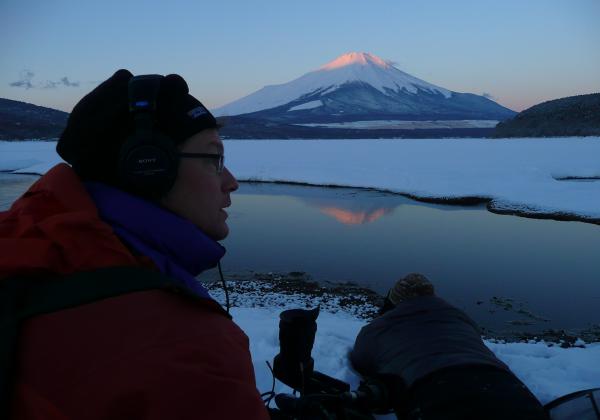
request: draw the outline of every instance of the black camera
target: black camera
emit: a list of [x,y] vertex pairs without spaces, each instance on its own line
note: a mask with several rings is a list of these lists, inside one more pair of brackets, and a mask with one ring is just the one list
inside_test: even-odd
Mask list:
[[317,329],[317,320],[319,313],[319,307],[311,310],[295,309],[280,312],[279,334],[280,352],[274,359],[273,368],[275,378],[302,394],[323,392],[325,388],[329,392],[342,392],[349,391],[350,386],[344,382],[328,376],[314,370],[314,361],[311,355]]
[[275,401],[281,412],[293,418],[371,419],[371,404],[366,401],[379,401],[381,392],[370,384],[362,384],[358,391],[350,391],[350,385],[342,381],[314,370],[314,361],[311,355],[317,329],[316,321],[319,314],[319,307],[311,310],[294,309],[281,312],[279,327],[280,353],[274,358],[273,371],[275,378],[300,393],[300,397],[288,394],[279,394],[275,396]]

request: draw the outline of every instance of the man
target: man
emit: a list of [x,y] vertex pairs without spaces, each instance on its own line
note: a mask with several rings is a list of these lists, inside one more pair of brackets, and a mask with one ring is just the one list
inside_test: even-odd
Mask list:
[[398,281],[388,294],[380,315],[364,327],[358,335],[350,358],[355,369],[366,377],[380,377],[384,382],[388,382],[392,395],[390,399],[398,418],[415,420],[512,419],[543,420],[549,418],[541,404],[520,380],[483,344],[479,327],[466,314],[435,295],[433,285],[422,275],[413,273]]
[[[223,148],[215,118],[188,91],[187,83],[178,75],[133,77],[128,70],[120,70],[76,104],[56,150],[71,166],[60,164],[50,170],[4,213],[0,213],[0,281],[27,285],[28,294],[48,289],[41,306],[81,293],[59,309],[31,317],[20,325],[12,394],[12,419],[171,419],[226,418],[265,419],[268,415],[256,387],[247,337],[195,278],[201,271],[215,266],[226,251],[216,242],[228,236],[226,207],[231,204],[230,194],[239,187],[236,180],[223,164]],[[56,293],[56,286],[68,281],[63,293]]]

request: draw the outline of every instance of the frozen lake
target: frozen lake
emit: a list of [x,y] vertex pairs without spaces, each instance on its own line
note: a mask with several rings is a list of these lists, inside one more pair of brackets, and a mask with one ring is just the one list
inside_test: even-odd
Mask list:
[[[597,256],[600,248],[600,226],[582,223],[531,219],[490,213],[481,205],[467,207],[420,203],[396,194],[361,189],[312,187],[284,184],[242,183],[239,191],[233,194],[229,220],[231,234],[223,243],[229,251],[222,262],[225,274],[302,271],[321,282],[354,282],[384,294],[399,277],[411,272],[421,272],[431,279],[440,295],[464,309],[484,327],[493,331],[535,331],[552,328],[582,329],[600,323],[600,260]],[[37,176],[0,174],[0,208],[4,209],[35,180]],[[202,275],[207,279],[214,278],[214,271]]]

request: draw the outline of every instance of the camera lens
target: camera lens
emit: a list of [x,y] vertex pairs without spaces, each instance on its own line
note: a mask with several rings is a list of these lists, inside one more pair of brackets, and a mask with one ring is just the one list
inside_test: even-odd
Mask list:
[[280,315],[279,331],[280,353],[274,358],[274,373],[276,378],[294,389],[301,390],[314,370],[314,362],[311,355],[317,328],[316,320],[319,313],[319,307],[311,310],[296,309],[283,311]]

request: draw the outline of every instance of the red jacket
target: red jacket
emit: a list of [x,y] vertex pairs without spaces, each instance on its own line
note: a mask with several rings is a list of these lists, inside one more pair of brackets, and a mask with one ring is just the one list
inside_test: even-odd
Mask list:
[[[265,419],[269,417],[256,388],[247,335],[208,301],[198,303],[165,291],[153,290],[127,294],[32,318],[22,325],[17,362],[17,379],[13,409],[13,419]],[[96,208],[76,175],[67,165],[62,164],[55,167],[37,182],[6,212],[0,213],[0,279],[16,275],[37,275],[65,274],[115,266],[153,266],[148,258],[134,256],[116,237],[109,226],[99,219]]]

